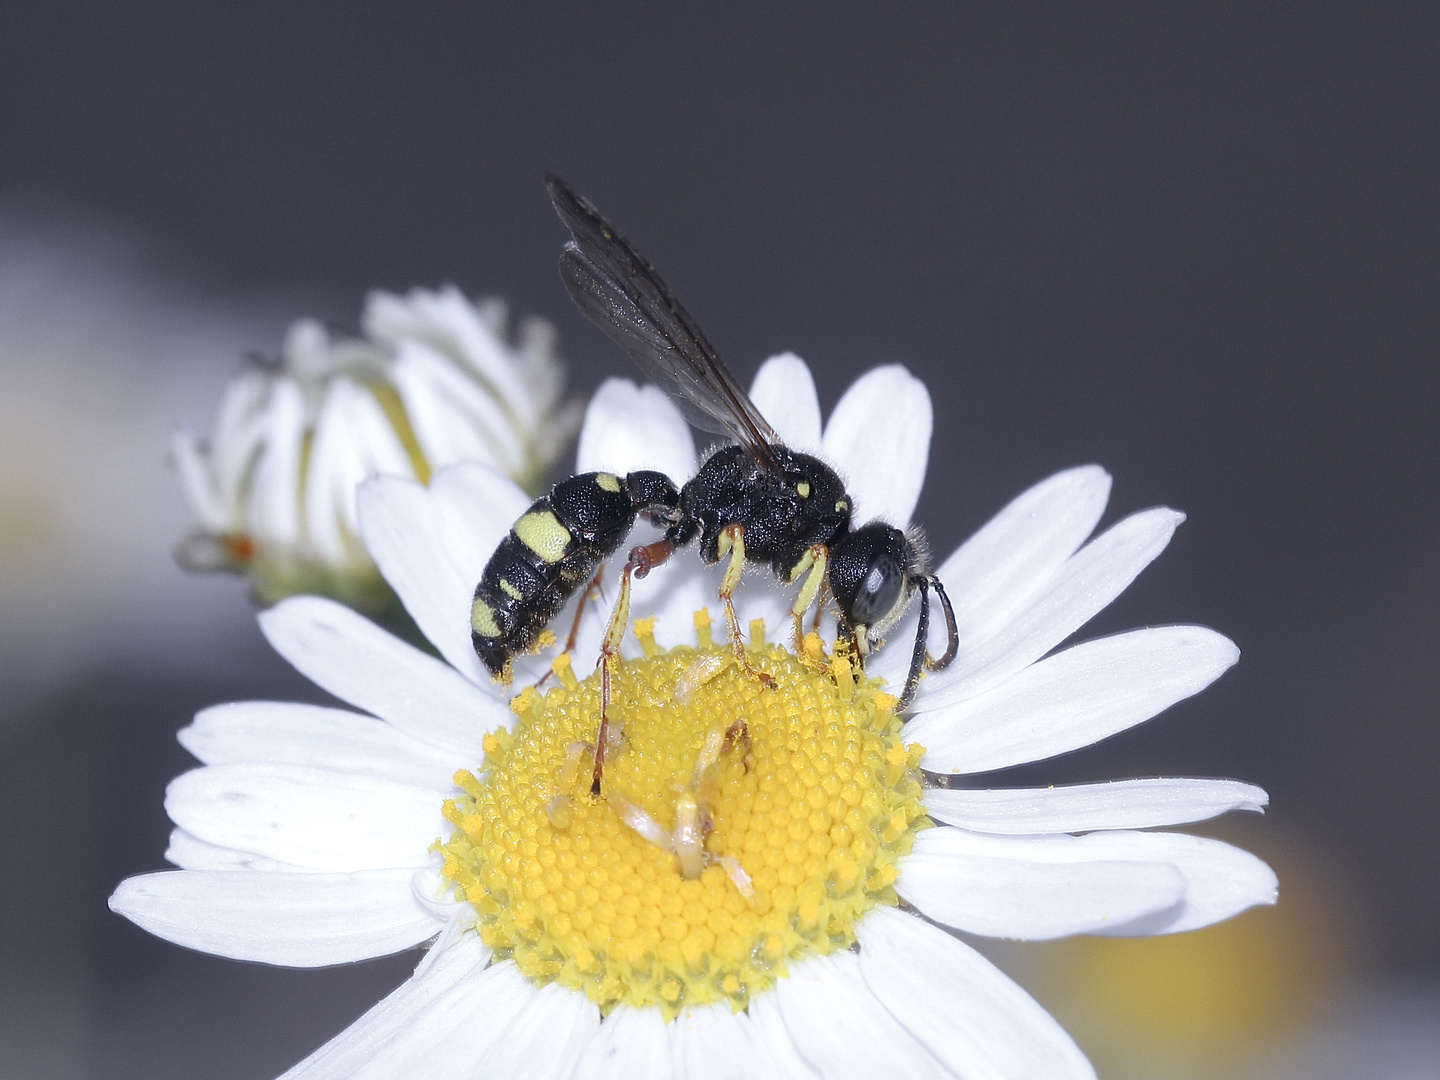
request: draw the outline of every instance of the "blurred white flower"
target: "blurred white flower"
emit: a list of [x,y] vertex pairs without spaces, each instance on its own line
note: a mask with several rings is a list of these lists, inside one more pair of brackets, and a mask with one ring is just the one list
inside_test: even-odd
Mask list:
[[267,604],[301,591],[325,594],[371,612],[387,609],[394,599],[359,540],[355,493],[361,481],[383,473],[427,482],[433,470],[462,461],[486,463],[531,491],[539,486],[578,425],[578,404],[560,405],[564,374],[551,325],[535,318],[523,320],[513,343],[508,339],[506,306],[496,299],[472,303],[451,285],[436,291],[417,289],[403,297],[379,291],[369,295],[363,319],[364,339],[335,338],[317,320],[300,320],[290,328],[278,366],[253,365],[228,386],[208,443],[182,432],[174,436],[171,449],[187,498],[201,528],[180,547],[180,561],[191,569],[236,569],[249,575],[258,600]]

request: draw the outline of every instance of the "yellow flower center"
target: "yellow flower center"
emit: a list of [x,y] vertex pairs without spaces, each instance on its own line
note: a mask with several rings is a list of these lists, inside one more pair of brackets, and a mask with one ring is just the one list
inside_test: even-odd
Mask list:
[[790,961],[851,946],[858,919],[875,904],[895,904],[896,860],[911,850],[916,829],[926,826],[917,767],[924,748],[903,744],[894,699],[871,680],[855,678],[844,655],[828,656],[812,634],[801,657],[763,641],[763,625],[753,624],[749,660],[776,680],[771,690],[735,662],[733,650],[710,642],[707,612],[696,614],[700,648],[659,649],[649,620],[635,624],[646,656],[620,664],[613,686],[602,797],[592,796],[593,746],[599,724],[599,674],[578,682],[563,656],[555,667],[562,684],[544,693],[524,691],[512,703],[519,723],[486,736],[484,769],[455,776],[464,794],[444,804],[455,831],[442,846],[445,876],[477,911],[476,930],[499,957],[509,957],[536,983],[556,981],[583,992],[605,1010],[619,1004],[660,1007],[668,1018],[686,1006],[726,1000],[737,1010],[785,974]]

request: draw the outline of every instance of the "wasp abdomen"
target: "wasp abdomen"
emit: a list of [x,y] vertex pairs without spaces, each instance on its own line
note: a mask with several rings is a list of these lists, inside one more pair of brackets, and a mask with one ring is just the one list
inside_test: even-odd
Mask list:
[[512,656],[530,651],[543,630],[569,598],[624,541],[641,513],[659,517],[678,504],[678,491],[663,474],[640,472],[623,477],[599,472],[576,475],[557,484],[519,518],[488,561],[474,595],[471,614],[472,644],[491,673],[502,676]]

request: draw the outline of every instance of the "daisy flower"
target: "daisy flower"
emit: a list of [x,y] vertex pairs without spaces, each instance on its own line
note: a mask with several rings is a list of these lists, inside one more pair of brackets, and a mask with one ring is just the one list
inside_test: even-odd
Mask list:
[[[306,676],[359,711],[251,701],[204,710],[179,738],[204,765],[172,782],[165,806],[176,827],[166,857],[182,869],[127,879],[110,907],[168,941],[238,959],[306,967],[351,962],[433,942],[412,978],[286,1076],[296,1078],[453,1076],[746,1077],[941,1076],[1062,1080],[1095,1075],[1074,1042],[1028,995],[948,930],[1011,938],[1168,934],[1206,925],[1275,899],[1276,878],[1256,857],[1211,839],[1151,829],[1264,806],[1265,792],[1233,781],[1156,779],[1028,790],[972,786],[968,775],[1051,757],[1120,732],[1205,687],[1238,658],[1232,642],[1200,626],[1152,627],[1055,650],[1162,551],[1182,515],[1163,507],[1132,515],[1087,542],[1106,505],[1111,478],[1096,466],[1067,470],[1026,491],[939,567],[961,628],[960,659],[923,679],[908,717],[894,712],[910,651],[904,623],[861,673],[812,633],[798,655],[765,641],[767,625],[788,640],[790,591],[752,579],[736,596],[750,629],[749,658],[776,682],[765,690],[708,624],[717,571],[684,552],[635,586],[636,631],[615,679],[615,728],[603,799],[591,796],[588,757],[597,722],[595,675],[581,681],[566,655],[521,658],[513,694],[491,682],[469,644],[469,598],[488,556],[530,499],[496,470],[471,463],[438,473],[429,486],[385,476],[362,489],[358,520],[371,554],[443,661],[403,643],[330,599],[293,597],[259,616],[270,643]],[[792,447],[820,451],[846,475],[858,516],[907,525],[923,482],[932,418],[927,390],[899,366],[875,369],[850,388],[823,429],[809,371],[787,355],[761,369],[752,397]],[[689,430],[660,391],[613,380],[591,402],[579,448],[580,471],[664,468],[679,481],[697,468]],[[580,624],[577,663],[597,654],[606,604],[591,604]]]
[[559,407],[564,377],[551,325],[535,318],[522,321],[514,344],[508,338],[506,305],[494,299],[473,303],[452,286],[436,291],[415,289],[405,297],[378,291],[369,295],[362,321],[365,339],[336,339],[311,318],[292,324],[277,367],[254,365],[227,386],[208,442],[179,431],[172,437],[172,456],[199,529],[182,544],[177,555],[186,568],[238,570],[248,575],[262,604],[305,591],[330,595],[367,611],[383,610],[393,599],[361,542],[356,515],[356,489],[366,478],[383,473],[428,482],[434,470],[462,461],[485,462],[531,491],[538,488],[579,422],[578,406]]

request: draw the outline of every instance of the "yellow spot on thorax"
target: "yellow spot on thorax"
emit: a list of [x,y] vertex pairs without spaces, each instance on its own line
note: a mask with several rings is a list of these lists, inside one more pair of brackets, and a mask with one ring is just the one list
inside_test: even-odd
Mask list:
[[619,478],[613,474],[603,473],[598,473],[595,478],[595,482],[601,489],[611,493],[618,493],[621,489]]
[[894,699],[841,661],[807,666],[753,627],[749,658],[778,684],[769,691],[735,662],[729,645],[661,650],[644,624],[640,627],[646,658],[624,661],[614,673],[611,724],[623,731],[625,751],[606,760],[603,797],[592,797],[590,760],[599,719],[599,675],[577,682],[564,660],[556,666],[564,685],[514,698],[516,727],[487,735],[483,768],[457,777],[462,792],[443,807],[456,830],[443,846],[444,875],[477,912],[476,930],[489,946],[538,983],[556,981],[582,991],[605,1010],[619,1003],[659,1007],[669,1019],[688,1006],[723,1000],[738,1010],[785,975],[790,962],[852,946],[858,919],[875,904],[895,904],[896,861],[912,848],[915,831],[926,826],[917,769],[922,749],[905,747]]

